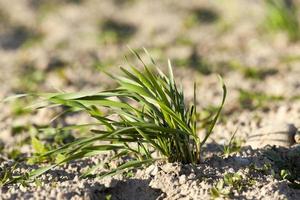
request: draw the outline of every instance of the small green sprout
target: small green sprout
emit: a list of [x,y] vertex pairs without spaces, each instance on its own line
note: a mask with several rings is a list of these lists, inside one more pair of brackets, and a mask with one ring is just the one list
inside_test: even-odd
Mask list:
[[242,141],[235,138],[235,135],[238,129],[236,129],[236,130],[232,135],[230,139],[228,144],[224,146],[223,150],[223,154],[225,158],[226,158],[232,154],[232,153],[239,152],[241,148],[241,145]]
[[210,190],[211,197],[214,199],[217,198],[222,197],[224,198],[233,196],[233,191],[235,190],[240,193],[244,190],[245,190],[245,188],[253,186],[255,183],[256,182],[252,179],[247,177],[243,177],[240,173],[226,173],[223,178],[217,182],[216,186],[212,187]]
[[224,197],[229,197],[230,191],[227,187],[226,189],[224,185],[224,180],[222,179],[217,182],[216,186],[212,187],[210,190],[211,197],[212,199],[216,199],[221,197],[226,198]]
[[283,181],[284,180],[288,180],[289,178],[290,176],[291,178],[291,175],[289,171],[284,169],[280,170],[280,175]]

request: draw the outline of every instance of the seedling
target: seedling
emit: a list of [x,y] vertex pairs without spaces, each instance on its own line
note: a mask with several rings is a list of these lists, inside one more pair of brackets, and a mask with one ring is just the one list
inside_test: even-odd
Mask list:
[[212,199],[216,199],[221,197],[226,198],[224,197],[229,197],[230,191],[228,188],[223,188],[225,187],[224,184],[224,180],[222,179],[215,185],[217,186],[212,187],[210,190],[210,192]]
[[280,171],[280,176],[282,179],[283,180],[288,180],[291,176],[290,172],[287,170],[283,169],[281,170]]
[[236,133],[238,129],[236,129],[236,130],[232,135],[230,139],[228,144],[224,146],[223,150],[223,154],[226,159],[229,155],[230,155],[235,152],[238,152],[241,148],[241,140],[236,139],[235,136]]
[[[55,93],[39,94],[38,96],[49,102],[49,106],[67,106],[73,110],[85,112],[98,121],[97,123],[68,126],[61,128],[57,130],[73,130],[84,127],[91,127],[91,132],[84,137],[75,138],[75,141],[49,151],[40,156],[41,158],[60,157],[55,164],[30,172],[30,178],[34,178],[55,167],[73,160],[92,156],[110,151],[116,152],[111,160],[117,159],[121,157],[131,157],[131,160],[119,165],[115,168],[96,174],[101,177],[123,172],[140,167],[144,165],[148,165],[158,160],[169,162],[191,163],[195,164],[200,162],[200,155],[201,149],[211,134],[220,114],[224,104],[226,96],[226,87],[222,82],[223,92],[223,96],[222,101],[212,120],[204,126],[207,131],[205,137],[201,139],[197,133],[199,124],[197,124],[196,91],[196,87],[194,84],[194,100],[189,107],[184,100],[183,90],[179,89],[174,79],[171,63],[169,61],[169,75],[165,75],[158,67],[155,71],[144,63],[139,54],[133,51],[136,57],[140,60],[144,67],[143,71],[131,65],[131,71],[121,67],[124,76],[109,75],[118,82],[119,86],[117,89],[103,91],[96,93],[80,92],[82,93]],[[101,168],[103,164],[99,163],[82,176],[89,176]],[[153,68],[156,63],[151,59]]]
[[256,182],[252,179],[246,177],[245,179],[241,174],[237,173],[229,173],[225,174],[223,179],[219,180],[215,187],[211,187],[210,191],[212,198],[227,197],[232,197],[233,195],[233,191],[235,190],[240,193],[246,188],[249,187],[253,186],[255,183]]

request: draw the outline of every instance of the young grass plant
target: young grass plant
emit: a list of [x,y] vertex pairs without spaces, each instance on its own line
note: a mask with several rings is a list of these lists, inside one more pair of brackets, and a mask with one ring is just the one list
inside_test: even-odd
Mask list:
[[223,150],[223,155],[225,158],[229,157],[232,153],[239,152],[241,148],[241,145],[242,141],[237,139],[236,137],[235,139],[235,134],[236,134],[238,129],[236,129],[234,133],[232,135],[228,143],[229,144],[224,145]]
[[[85,126],[97,127],[91,129],[91,133],[84,137],[78,138],[74,141],[58,148],[45,153],[40,157],[56,157],[58,158],[55,164],[37,170],[30,173],[30,177],[33,178],[58,165],[66,163],[72,160],[93,156],[105,152],[112,151],[116,153],[110,160],[131,156],[132,160],[116,167],[107,172],[100,174],[101,177],[114,174],[146,165],[150,164],[157,160],[161,160],[169,162],[191,163],[195,164],[200,162],[200,155],[201,149],[212,132],[222,109],[226,96],[226,88],[223,82],[223,98],[219,107],[211,121],[205,125],[207,131],[205,137],[201,140],[197,133],[196,87],[194,84],[194,99],[190,107],[186,104],[183,92],[175,82],[171,65],[169,61],[169,74],[167,75],[157,68],[154,71],[155,63],[152,58],[151,68],[145,64],[137,53],[133,52],[143,65],[143,71],[133,66],[128,70],[121,67],[124,76],[109,75],[118,82],[119,86],[117,89],[109,90],[97,93],[59,93],[43,94],[37,95],[51,103],[47,106],[66,106],[76,111],[81,110],[87,113],[99,123],[77,125],[60,128],[64,130],[71,130]],[[91,175],[104,164],[100,164],[87,171],[84,176]],[[103,108],[106,108],[107,114],[103,114]]]

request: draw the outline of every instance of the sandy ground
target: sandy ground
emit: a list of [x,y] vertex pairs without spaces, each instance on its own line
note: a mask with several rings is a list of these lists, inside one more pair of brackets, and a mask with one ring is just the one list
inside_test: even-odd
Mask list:
[[[219,190],[223,192],[220,198],[246,199],[300,199],[300,190],[292,186],[291,182],[279,176],[282,168],[270,154],[279,156],[282,162],[290,162],[293,167],[296,181],[299,185],[299,147],[282,148],[264,147],[257,149],[246,145],[245,141],[261,127],[283,123],[291,123],[300,128],[300,47],[299,42],[290,42],[284,33],[270,34],[262,27],[265,11],[262,1],[245,0],[241,1],[184,1],[175,3],[167,0],[159,1],[116,0],[112,1],[82,0],[47,1],[43,0],[0,0],[0,99],[18,93],[54,91],[65,91],[100,90],[114,87],[113,82],[101,70],[118,73],[118,66],[127,66],[124,56],[128,57],[133,63],[137,63],[126,46],[139,50],[145,46],[160,66],[165,71],[168,57],[172,61],[177,79],[183,86],[187,101],[191,99],[193,92],[193,81],[198,84],[198,104],[202,108],[215,108],[221,100],[222,90],[216,74],[222,74],[228,90],[228,95],[222,116],[203,154],[203,162],[197,166],[159,163],[130,174],[123,174],[101,180],[96,178],[80,179],[80,174],[86,167],[107,160],[107,155],[70,163],[53,170],[42,177],[40,182],[24,187],[16,184],[0,188],[1,199],[194,199],[213,199],[212,188],[217,188],[228,174],[239,174],[237,186],[225,185]],[[29,103],[24,100],[0,105],[0,142],[3,147],[1,154],[5,157],[17,148],[25,156],[33,152],[28,140],[30,127],[47,125],[58,110],[44,110],[27,112],[24,108]],[[242,148],[225,159],[222,153],[223,144],[227,144],[236,129],[236,140],[242,143]],[[91,121],[86,115],[79,114],[64,117],[63,124],[78,124]],[[13,158],[1,159],[0,170],[9,169],[15,163]],[[21,162],[17,167],[17,172],[22,173],[36,167]],[[202,114],[209,113],[207,109]]]

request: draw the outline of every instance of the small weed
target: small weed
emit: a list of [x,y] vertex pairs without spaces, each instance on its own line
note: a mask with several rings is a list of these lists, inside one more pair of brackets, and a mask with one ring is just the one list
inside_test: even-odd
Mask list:
[[294,1],[290,0],[266,0],[266,18],[264,24],[266,28],[272,32],[274,32],[283,31],[287,33],[289,38],[291,41],[295,41],[299,39],[300,37],[300,29],[298,17],[298,10]]
[[212,187],[210,191],[211,195],[213,199],[221,197],[225,198],[228,197],[233,197],[234,191],[237,191],[239,194],[247,188],[252,187],[255,183],[255,181],[253,179],[249,178],[244,178],[241,174],[237,173],[228,173],[224,175],[224,178],[219,181],[218,182],[215,187]]
[[123,173],[124,177],[129,178],[133,177],[134,175],[135,174],[131,171],[127,171]]
[[212,187],[210,190],[211,198],[214,199],[220,198],[222,197],[224,198],[229,197],[230,191],[227,187],[226,189],[224,185],[224,180],[222,179],[215,185],[217,186]]
[[224,175],[224,184],[232,187],[238,190],[239,191],[241,191],[242,190],[244,186],[243,187],[242,181],[243,179],[241,175],[237,173],[228,173]]
[[291,178],[291,174],[288,170],[284,169],[283,169],[281,170],[280,171],[280,176],[282,180],[289,180]]

